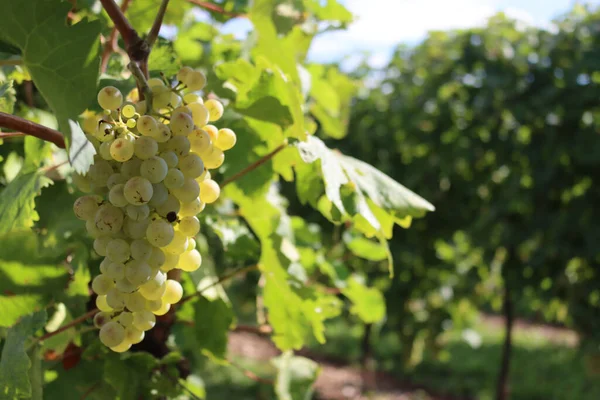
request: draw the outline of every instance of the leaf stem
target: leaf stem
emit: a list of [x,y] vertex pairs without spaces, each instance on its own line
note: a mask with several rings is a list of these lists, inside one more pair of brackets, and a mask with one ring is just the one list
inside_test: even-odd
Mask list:
[[[103,51],[101,58],[101,63],[100,70],[102,74],[106,71],[109,59],[112,53],[117,51],[118,47],[118,32],[116,25],[112,29],[110,35],[105,43]],[[124,14],[130,4],[131,0],[123,0],[120,9],[122,14]]]
[[140,99],[146,99],[147,110],[152,111],[152,92],[146,80],[146,76],[138,64],[133,61],[129,63],[128,67],[136,80],[137,84],[140,89]]
[[64,149],[65,145],[64,136],[58,131],[44,126],[7,113],[0,112],[0,127],[2,127],[17,131],[20,133],[33,136],[43,140],[51,142]]
[[54,336],[79,324],[92,317],[100,311],[96,308],[92,310],[71,321],[71,322],[63,326],[55,331],[47,333],[38,338],[37,341],[42,341]]
[[243,267],[242,267],[230,272],[230,273],[224,275],[217,280],[205,287],[198,291],[183,298],[177,305],[178,307],[184,303],[199,295],[203,294],[207,290],[232,278],[236,276],[253,270],[258,268],[258,264],[255,264]]
[[239,179],[268,161],[272,158],[278,153],[287,147],[287,139],[285,142],[263,157],[232,176],[224,180],[221,184],[221,188],[225,187],[228,184]]
[[146,41],[150,49],[151,49],[155,42],[158,36],[161,27],[163,22],[164,16],[168,6],[169,0],[162,0],[160,7],[158,11],[155,19],[150,31],[149,32]]
[[147,59],[149,52],[149,48],[146,42],[142,39],[140,37],[135,29],[131,25],[118,5],[112,0],[100,0],[103,7],[113,22],[115,27],[121,35],[126,46],[126,50],[131,60],[132,61],[139,62]]
[[238,13],[232,12],[227,11],[217,5],[214,4],[207,1],[195,0],[188,0],[189,2],[194,4],[209,11],[219,13],[233,18],[238,17],[246,18],[246,15]]
[[6,60],[0,60],[0,67],[5,66],[14,66],[23,64],[23,60],[21,59],[10,59]]

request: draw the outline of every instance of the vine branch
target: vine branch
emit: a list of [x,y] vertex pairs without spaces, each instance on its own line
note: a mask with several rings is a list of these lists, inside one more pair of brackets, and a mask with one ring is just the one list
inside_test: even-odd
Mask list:
[[100,311],[100,310],[96,308],[84,314],[65,325],[55,331],[46,333],[37,339],[37,341],[42,341],[50,338],[81,323],[90,318]]
[[11,59],[7,60],[0,60],[0,67],[5,66],[14,66],[23,64],[23,60],[21,59]]
[[161,27],[163,22],[164,16],[166,12],[169,0],[162,0],[160,7],[153,24],[147,36],[146,41],[150,49],[151,49],[155,42],[158,36]]
[[220,13],[220,14],[234,18],[235,17],[246,17],[246,15],[238,13],[227,11],[217,5],[214,4],[206,1],[196,0],[188,0],[188,2],[192,3],[200,7],[213,12]]
[[265,384],[270,385],[274,385],[274,380],[266,378],[261,377],[259,376],[253,372],[245,368],[236,362],[230,359],[226,360],[233,366],[237,368],[247,377],[252,380],[256,382]]
[[[63,135],[58,131],[44,126],[7,113],[0,112],[0,127],[2,127],[17,131],[18,134],[24,134],[36,137],[43,140],[51,142],[62,148],[66,147]],[[6,137],[10,137],[11,134],[7,132]],[[20,135],[12,134],[12,136],[18,136]]]
[[[116,25],[112,29],[110,35],[105,43],[103,51],[101,58],[101,65],[100,70],[102,73],[106,71],[110,54],[117,51],[118,47],[118,32]],[[123,0],[120,9],[122,14],[124,14],[130,4],[131,0]]]
[[239,179],[268,161],[272,158],[278,153],[287,147],[287,139],[285,142],[263,157],[232,176],[224,180],[221,184],[221,188],[225,187],[228,184],[234,181]]
[[115,27],[121,35],[126,46],[126,50],[131,60],[137,62],[142,62],[147,59],[149,52],[149,48],[147,44],[138,34],[128,21],[120,7],[112,0],[100,0],[103,7],[113,22]]

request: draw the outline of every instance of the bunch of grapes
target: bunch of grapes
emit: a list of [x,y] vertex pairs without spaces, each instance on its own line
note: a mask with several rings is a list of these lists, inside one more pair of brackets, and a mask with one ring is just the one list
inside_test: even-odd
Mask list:
[[104,113],[99,120],[94,119],[92,132],[87,120],[88,137],[98,151],[87,175],[74,175],[74,182],[86,195],[77,199],[74,205],[75,216],[85,221],[87,231],[94,240],[94,251],[104,258],[100,265],[100,274],[92,280],[92,289],[97,295],[96,305],[100,311],[94,318],[101,342],[115,352],[123,352],[143,340],[145,332],[155,325],[155,315],[165,315],[172,305],[180,301],[184,292],[180,283],[167,277],[167,272],[175,268],[190,272],[200,268],[202,258],[196,247],[195,237],[201,228],[197,216],[208,203],[216,202],[220,193],[219,185],[211,178],[210,170],[219,168],[224,160],[224,152],[236,144],[236,134],[230,129],[219,129],[210,123],[222,118],[223,105],[215,99],[204,101],[198,93],[204,86],[207,78],[200,72],[185,66],[177,73],[175,86],[167,79],[152,78],[147,82],[152,93],[151,100],[135,101],[137,90],[132,91],[125,102],[121,92],[113,86],[104,87],[98,94],[98,102]]

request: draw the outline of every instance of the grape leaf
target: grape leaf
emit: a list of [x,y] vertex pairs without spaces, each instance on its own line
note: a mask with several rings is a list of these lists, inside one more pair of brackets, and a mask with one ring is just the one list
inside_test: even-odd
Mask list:
[[226,303],[222,298],[217,298],[210,300],[203,296],[199,296],[198,300],[194,302],[194,330],[197,337],[199,338],[198,343],[202,352],[218,360],[225,360],[226,358],[228,333],[234,321],[233,312],[230,304]]
[[75,368],[71,368],[66,371],[60,368],[57,378],[44,386],[44,394],[47,399],[78,400],[83,398],[91,400],[113,400],[117,399],[115,391],[108,383],[103,381],[103,369],[104,365],[96,359],[88,360],[82,358]]
[[44,372],[42,366],[42,354],[41,350],[42,348],[39,344],[35,344],[29,352],[29,358],[31,363],[31,367],[29,371],[29,378],[31,383],[31,387],[32,391],[31,400],[43,400]]
[[356,256],[372,261],[381,261],[387,259],[387,251],[384,245],[366,238],[361,235],[352,235],[350,231],[346,231],[343,238],[349,250]]
[[153,369],[157,366],[158,362],[153,356],[145,352],[138,352],[136,353],[130,353],[122,357],[116,354],[106,358],[104,365],[104,380],[116,390],[118,397],[123,400],[128,399],[132,399],[145,398],[145,393],[150,382],[150,376]]
[[23,398],[31,398],[32,394],[32,389],[28,372],[32,364],[25,350],[25,342],[38,330],[42,328],[46,320],[46,312],[43,310],[33,314],[25,316],[14,326],[8,330],[6,340],[4,344],[0,358],[0,399],[13,400]]
[[[13,112],[14,104],[16,100],[16,93],[13,87],[13,80],[4,81],[0,82],[0,112],[11,113]],[[2,77],[0,74],[0,78]]]
[[352,303],[351,312],[359,317],[366,323],[375,323],[381,321],[385,316],[386,311],[385,304],[385,300],[381,292],[375,288],[368,288],[354,278],[350,278],[347,282],[347,287],[342,290],[342,294],[348,298]]
[[148,62],[149,71],[152,76],[161,76],[158,74],[162,73],[166,76],[172,76],[176,74],[181,67],[181,63],[174,49],[172,43],[161,38],[158,38],[152,49]]
[[314,390],[313,386],[321,370],[318,364],[312,360],[303,357],[295,356],[289,351],[273,359],[272,362],[277,369],[277,375],[275,385],[275,391],[279,400],[307,400],[311,399]]
[[[136,0],[131,2],[126,14],[131,24],[140,32],[147,32],[151,28],[162,0]],[[187,2],[177,2],[177,4],[172,5],[167,8],[164,18],[164,24],[180,24],[184,18],[187,11],[191,8],[191,4]]]
[[21,49],[23,62],[31,75],[32,79],[44,98],[57,116],[61,130],[67,139],[70,160],[77,172],[85,172],[91,163],[94,151],[76,122],[72,122],[92,101],[95,97],[99,63],[99,45],[100,21],[83,21],[71,26],[65,24],[66,16],[72,6],[69,2],[58,2],[54,0],[25,0],[17,2],[4,0],[0,2],[0,13],[3,17],[3,28],[0,32],[0,37]]

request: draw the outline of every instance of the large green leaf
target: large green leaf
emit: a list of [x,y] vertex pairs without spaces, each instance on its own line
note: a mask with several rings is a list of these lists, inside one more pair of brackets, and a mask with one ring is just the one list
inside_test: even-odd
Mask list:
[[221,298],[217,298],[210,300],[201,295],[198,300],[194,302],[194,329],[200,345],[200,350],[218,360],[222,360],[226,359],[228,333],[234,321],[231,305],[226,302]]
[[75,368],[64,370],[61,365],[57,369],[57,378],[44,386],[44,394],[47,399],[78,400],[83,398],[91,400],[113,400],[117,399],[115,389],[107,382],[103,378],[103,374],[104,364],[97,359],[90,360],[82,359]]
[[91,163],[94,152],[93,146],[85,138],[75,119],[93,100],[95,96],[99,62],[99,43],[100,23],[96,21],[83,21],[71,26],[65,25],[65,18],[72,6],[70,2],[51,0],[25,0],[17,2],[9,0],[0,0],[0,10],[3,20],[0,37],[21,49],[23,62],[27,68],[36,86],[57,116],[61,130],[67,138],[71,163],[78,172],[85,172]]
[[13,327],[8,330],[6,340],[4,344],[0,358],[0,399],[5,400],[13,400],[32,397],[32,389],[29,377],[29,370],[32,365],[25,348],[26,341],[38,330],[42,328],[46,320],[46,312],[43,310],[24,317]]
[[366,323],[375,323],[381,321],[385,316],[386,311],[385,304],[385,300],[381,291],[375,288],[369,288],[360,282],[355,278],[350,278],[347,282],[347,287],[342,290],[342,294],[348,298],[352,303],[351,312],[359,317]]
[[288,351],[278,357],[271,360],[277,369],[277,375],[275,385],[275,391],[279,400],[311,400],[314,390],[313,386],[320,372],[320,368],[317,363],[304,357],[294,356],[292,352]]
[[150,376],[153,369],[157,366],[158,362],[153,356],[145,352],[139,352],[126,354],[122,356],[115,354],[107,357],[104,366],[104,380],[116,390],[117,394],[117,398],[121,400],[144,398],[149,394],[146,392],[150,382]]

